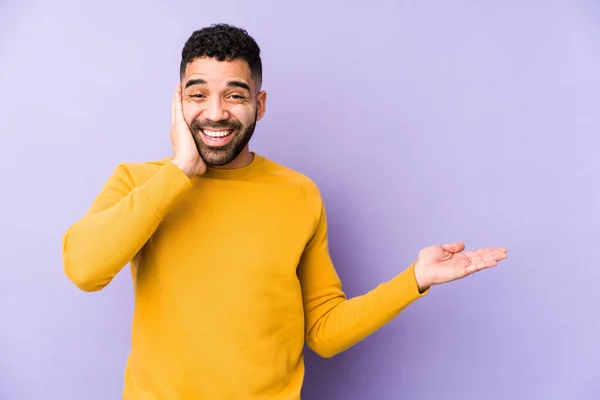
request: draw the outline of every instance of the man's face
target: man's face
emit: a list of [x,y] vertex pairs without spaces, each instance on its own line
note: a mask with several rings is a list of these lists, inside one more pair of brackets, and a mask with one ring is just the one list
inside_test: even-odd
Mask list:
[[212,166],[222,166],[230,163],[241,153],[248,150],[248,143],[252,135],[257,121],[261,119],[265,111],[266,93],[260,89],[251,77],[251,72],[247,62],[241,59],[230,61],[219,61],[213,58],[199,58],[188,64],[182,82],[183,94],[182,98],[184,117],[189,126],[199,152],[206,164]]

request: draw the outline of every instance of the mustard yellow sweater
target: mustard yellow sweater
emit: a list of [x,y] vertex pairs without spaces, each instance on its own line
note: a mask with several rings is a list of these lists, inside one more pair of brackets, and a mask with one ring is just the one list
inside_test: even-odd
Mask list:
[[406,306],[428,292],[419,293],[412,265],[391,280],[364,295],[347,300],[328,251],[326,214],[318,188],[305,176],[255,154],[250,166],[232,170],[210,169],[203,175],[190,179],[168,159],[154,162],[121,164],[116,169],[86,215],[67,230],[63,238],[63,256],[65,273],[74,284],[86,291],[97,291],[107,285],[124,266],[130,263],[135,295],[131,350],[127,361],[123,397],[127,400],[299,399],[304,375],[303,343],[323,357],[330,357],[357,343],[398,315]]

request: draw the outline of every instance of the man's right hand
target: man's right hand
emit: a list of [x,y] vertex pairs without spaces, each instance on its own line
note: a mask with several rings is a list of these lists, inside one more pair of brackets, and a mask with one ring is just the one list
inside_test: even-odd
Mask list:
[[196,146],[188,125],[184,119],[182,101],[182,87],[178,84],[175,90],[171,110],[172,125],[170,134],[171,142],[173,147],[174,155],[171,161],[185,173],[190,178],[196,175],[201,175],[206,171],[207,167],[204,161],[201,157]]

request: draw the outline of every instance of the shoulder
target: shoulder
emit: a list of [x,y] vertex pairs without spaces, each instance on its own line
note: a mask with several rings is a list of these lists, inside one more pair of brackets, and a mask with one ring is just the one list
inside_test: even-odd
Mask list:
[[163,158],[165,159],[135,162],[121,162],[115,167],[110,180],[117,180],[125,182],[133,186],[139,185],[147,180],[164,167],[170,160],[170,158]]
[[319,187],[312,178],[301,172],[271,160],[265,158],[265,175],[267,179],[277,181],[283,183],[292,184],[298,187],[308,202],[310,207],[315,214],[320,214],[322,206],[322,198]]

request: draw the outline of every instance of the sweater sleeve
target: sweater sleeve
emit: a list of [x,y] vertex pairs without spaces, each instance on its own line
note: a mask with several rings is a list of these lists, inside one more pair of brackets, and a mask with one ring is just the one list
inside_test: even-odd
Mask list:
[[328,248],[327,220],[324,206],[320,199],[315,202],[318,207],[315,233],[307,245],[299,263],[298,274],[302,288],[306,328],[306,337],[308,346],[322,357],[331,357],[349,348],[376,331],[394,318],[411,303],[427,294],[429,289],[420,294],[414,274],[414,263],[388,282],[384,282],[366,294],[348,299],[343,291],[341,283],[331,259]]
[[119,271],[132,260],[137,253],[154,233],[162,219],[177,199],[193,186],[190,179],[176,166],[167,161],[157,172],[141,185],[135,186],[126,166],[121,163],[110,177],[86,214],[78,221],[68,228],[62,238],[62,255],[65,274],[76,286],[85,291],[97,291],[109,284]]

